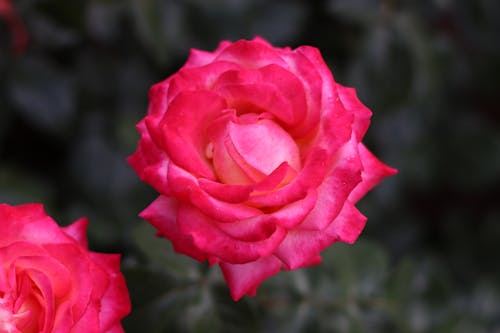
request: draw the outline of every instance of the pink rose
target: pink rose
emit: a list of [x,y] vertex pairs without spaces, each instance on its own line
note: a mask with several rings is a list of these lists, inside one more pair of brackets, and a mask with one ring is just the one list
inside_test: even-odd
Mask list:
[[124,332],[119,321],[130,312],[130,302],[124,278],[120,272],[120,256],[115,254],[104,254],[89,251],[87,247],[86,231],[87,219],[80,219],[68,227],[61,228],[45,213],[42,204],[33,204],[14,206],[0,203],[0,332],[13,333],[113,333]]
[[254,295],[259,284],[282,269],[291,270],[320,263],[320,251],[337,241],[353,243],[364,227],[366,219],[353,205],[385,177],[397,172],[379,161],[361,142],[369,125],[371,113],[357,98],[354,89],[342,86],[335,82],[330,71],[316,48],[305,46],[295,49],[274,47],[260,37],[250,41],[242,40],[232,43],[224,40],[213,53],[193,49],[186,63],[178,72],[151,88],[148,115],[136,125],[141,136],[138,148],[128,161],[143,180],[155,188],[161,195],[140,214],[159,230],[159,234],[172,242],[175,250],[199,260],[219,264],[235,301],[244,295]]

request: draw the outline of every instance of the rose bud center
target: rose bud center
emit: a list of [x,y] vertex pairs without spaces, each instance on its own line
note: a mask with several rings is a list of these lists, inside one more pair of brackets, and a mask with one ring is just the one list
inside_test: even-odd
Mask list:
[[211,135],[214,139],[208,145],[205,153],[206,157],[213,160],[214,169],[221,182],[228,184],[252,184],[262,180],[284,162],[297,171],[301,168],[300,154],[296,143],[284,129],[272,120],[258,118],[250,122],[246,119],[228,119],[224,122],[224,126],[217,126],[219,133]]

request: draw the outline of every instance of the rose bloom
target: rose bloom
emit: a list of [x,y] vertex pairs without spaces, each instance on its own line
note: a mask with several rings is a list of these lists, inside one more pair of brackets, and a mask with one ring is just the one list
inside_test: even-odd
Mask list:
[[316,48],[305,45],[296,49],[274,47],[261,38],[250,40],[222,41],[214,52],[192,50],[188,60],[179,71],[151,88],[148,114],[136,125],[141,137],[137,150],[128,160],[142,180],[154,187],[161,195],[140,214],[159,230],[159,235],[168,238],[177,252],[220,266],[235,301],[244,295],[255,295],[259,283],[282,270],[291,270],[321,262],[320,251],[337,241],[354,243],[364,226],[367,219],[354,207],[355,203],[384,178],[397,172],[379,161],[361,142],[370,122],[371,112],[357,98],[354,89],[345,87],[335,82],[330,71]]
[[113,333],[124,332],[119,321],[130,312],[130,302],[124,278],[120,272],[120,256],[116,254],[105,254],[88,251],[86,235],[87,219],[80,219],[68,227],[61,228],[45,213],[42,204],[32,204],[14,206],[0,203],[0,332],[13,333]]

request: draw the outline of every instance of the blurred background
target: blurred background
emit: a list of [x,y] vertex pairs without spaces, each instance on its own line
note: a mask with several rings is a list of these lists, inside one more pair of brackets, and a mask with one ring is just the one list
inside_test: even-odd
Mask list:
[[[81,216],[89,217],[90,246],[94,251],[123,252],[123,269],[133,301],[133,313],[123,322],[127,333],[200,332],[500,332],[500,19],[500,2],[495,0],[399,0],[289,0],[14,0],[14,6],[30,38],[25,47],[19,22],[0,10],[0,202],[15,204],[40,201],[62,226]],[[365,142],[384,162],[399,169],[399,174],[385,181],[357,205],[368,218],[368,225],[355,245],[336,244],[323,253],[323,265],[277,275],[261,285],[257,296],[233,303],[219,270],[174,253],[166,240],[155,238],[153,228],[136,216],[156,195],[149,186],[141,182],[124,160],[135,150],[138,139],[134,126],[146,113],[148,87],[176,71],[184,63],[191,47],[212,51],[221,39],[251,38],[258,34],[278,46],[312,45],[319,48],[338,82],[356,88],[361,99],[374,113]]]

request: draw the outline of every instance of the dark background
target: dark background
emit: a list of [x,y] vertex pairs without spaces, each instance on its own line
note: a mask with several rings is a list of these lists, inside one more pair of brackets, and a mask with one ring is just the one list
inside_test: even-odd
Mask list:
[[[133,300],[133,313],[123,322],[127,332],[161,333],[175,332],[500,332],[500,82],[500,1],[490,0],[381,1],[365,0],[293,1],[245,0],[19,0],[14,3],[30,35],[28,50],[17,56],[10,50],[11,40],[8,26],[0,21],[0,202],[15,204],[40,201],[62,226],[81,216],[89,217],[90,246],[94,251],[123,252],[123,269]],[[280,274],[261,285],[257,297],[232,302],[219,270],[173,253],[167,241],[154,238],[154,229],[136,215],[157,195],[134,174],[124,159],[135,150],[138,137],[133,125],[146,114],[148,87],[176,71],[186,59],[191,47],[213,51],[221,39],[251,38],[258,34],[278,46],[312,45],[319,48],[338,82],[356,88],[362,101],[375,113],[365,143],[386,163],[399,169],[399,174],[385,181],[361,201],[358,206],[370,220],[355,246],[336,244],[324,252],[324,263],[316,267]]]

